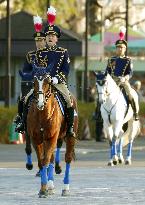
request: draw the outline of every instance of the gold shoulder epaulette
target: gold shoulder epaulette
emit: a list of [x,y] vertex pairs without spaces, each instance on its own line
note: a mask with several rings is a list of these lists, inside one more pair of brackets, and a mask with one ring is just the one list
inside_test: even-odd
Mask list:
[[60,51],[65,51],[68,50],[62,47],[58,47],[56,48]]
[[31,55],[36,53],[36,51],[34,50],[32,51],[30,51],[26,54]]
[[26,58],[28,62],[29,64],[31,60],[31,56],[34,55],[35,55],[36,51],[34,49],[33,51],[30,51],[26,54]]
[[128,56],[126,56],[126,58],[131,60],[132,59]]
[[116,59],[116,57],[115,56],[111,56],[110,60],[111,59]]

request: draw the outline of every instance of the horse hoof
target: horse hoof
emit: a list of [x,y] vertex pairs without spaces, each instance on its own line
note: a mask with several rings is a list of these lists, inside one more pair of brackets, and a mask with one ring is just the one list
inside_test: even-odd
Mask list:
[[113,164],[116,165],[118,164],[118,161],[113,161]]
[[114,166],[113,162],[108,162],[108,166]]
[[64,190],[66,189],[62,190],[62,196],[69,196],[70,195],[70,191],[68,190]]
[[55,168],[55,172],[56,174],[60,174],[62,171],[61,167],[58,165],[56,165]]
[[39,198],[47,198],[48,196],[48,190],[42,191],[40,190],[38,194],[39,196]]
[[124,162],[124,160],[120,159],[118,160],[119,164],[123,164]]
[[27,162],[26,167],[28,170],[32,170],[33,168],[33,164],[28,164]]
[[35,176],[38,177],[40,177],[41,176],[40,171],[38,171]]
[[51,189],[48,188],[47,192],[48,190],[48,195],[53,195],[55,193],[55,189],[53,188],[49,188]]
[[130,160],[126,160],[125,163],[125,165],[131,165],[131,161]]

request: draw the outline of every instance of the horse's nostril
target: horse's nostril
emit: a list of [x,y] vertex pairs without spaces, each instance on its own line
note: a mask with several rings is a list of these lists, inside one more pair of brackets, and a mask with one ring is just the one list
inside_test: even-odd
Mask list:
[[39,105],[37,106],[39,110],[43,110],[44,109],[44,105],[39,106],[41,105]]

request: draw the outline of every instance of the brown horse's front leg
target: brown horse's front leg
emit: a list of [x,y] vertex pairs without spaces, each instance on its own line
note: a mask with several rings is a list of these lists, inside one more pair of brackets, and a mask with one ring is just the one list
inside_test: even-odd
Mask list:
[[43,166],[48,166],[50,162],[54,162],[54,158],[53,154],[56,147],[57,141],[57,140],[53,138],[49,138],[49,140],[45,140],[43,143],[44,149],[44,155],[43,162]]
[[48,140],[44,140],[43,144],[44,150],[44,156],[42,165],[43,165],[41,172],[41,191],[42,193],[47,191],[47,194],[50,195],[54,194],[54,182],[53,184],[54,180],[53,174],[54,166],[54,157],[53,152],[54,154],[54,149],[56,148],[56,144],[57,140],[54,138],[49,138]]

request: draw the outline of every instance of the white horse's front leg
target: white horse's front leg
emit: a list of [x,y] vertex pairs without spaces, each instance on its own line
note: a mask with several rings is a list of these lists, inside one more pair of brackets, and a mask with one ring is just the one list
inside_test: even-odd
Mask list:
[[120,164],[123,164],[124,163],[123,150],[123,138],[121,137],[119,141],[118,150],[118,160]]
[[111,146],[112,156],[113,164],[116,165],[118,164],[118,160],[117,151],[117,137],[114,136],[112,140],[112,148]]
[[109,141],[110,147],[110,158],[108,164],[108,166],[114,166],[112,156],[113,158],[112,153],[112,145],[113,131],[112,126],[108,126],[110,125],[104,123],[104,131],[106,134]]
[[[122,128],[123,122],[122,120],[118,120],[114,125],[114,136],[112,140],[112,148],[113,162],[115,165],[119,163],[123,163],[124,161],[122,149],[123,145],[123,138],[121,136],[123,133]],[[118,142],[119,139],[119,144]]]

